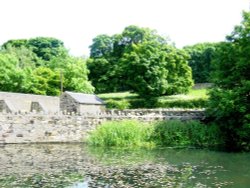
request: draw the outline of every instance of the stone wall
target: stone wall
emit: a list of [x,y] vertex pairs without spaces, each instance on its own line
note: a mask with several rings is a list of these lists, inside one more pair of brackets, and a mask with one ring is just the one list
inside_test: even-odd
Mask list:
[[116,110],[106,111],[106,113],[96,114],[97,115],[89,114],[83,114],[79,115],[75,114],[67,115],[60,114],[48,115],[32,113],[15,114],[7,113],[0,113],[0,144],[9,143],[37,143],[60,142],[82,142],[87,138],[88,132],[96,128],[101,122],[106,121],[114,120],[133,119],[137,119],[143,121],[168,120],[173,119],[187,120],[194,119],[204,119],[204,110],[175,110],[157,109],[155,110],[128,110],[122,111]]
[[60,110],[64,112],[78,112],[80,111],[79,104],[70,96],[64,93],[60,96]]

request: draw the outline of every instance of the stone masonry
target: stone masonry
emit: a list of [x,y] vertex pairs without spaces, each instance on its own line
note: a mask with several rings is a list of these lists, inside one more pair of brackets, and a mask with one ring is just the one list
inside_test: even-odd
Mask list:
[[93,130],[104,121],[117,120],[117,121],[127,119],[135,119],[148,122],[155,121],[175,119],[183,120],[198,119],[204,119],[204,110],[177,110],[155,109],[153,110],[128,110],[122,111],[116,110],[106,111],[106,113],[98,114],[95,115],[91,114],[73,114],[69,115],[57,114],[52,115],[35,113],[23,113],[19,114],[3,113],[0,114],[0,144],[11,143],[33,143],[78,142],[84,142],[87,137],[89,132]]

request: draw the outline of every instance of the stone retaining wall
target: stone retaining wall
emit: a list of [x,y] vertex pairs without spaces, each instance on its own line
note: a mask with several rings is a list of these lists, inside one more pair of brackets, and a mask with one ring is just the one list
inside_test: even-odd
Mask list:
[[37,143],[60,142],[83,142],[86,138],[88,132],[96,128],[101,122],[105,121],[114,120],[133,119],[137,119],[143,121],[168,120],[171,119],[190,120],[191,119],[204,119],[204,110],[177,110],[155,109],[153,110],[126,110],[122,111],[116,110],[106,111],[106,113],[98,114],[94,115],[86,114],[77,115],[77,114],[66,115],[60,114],[49,115],[43,114],[35,114],[31,113],[27,114],[22,114],[0,113],[0,144],[9,143]]

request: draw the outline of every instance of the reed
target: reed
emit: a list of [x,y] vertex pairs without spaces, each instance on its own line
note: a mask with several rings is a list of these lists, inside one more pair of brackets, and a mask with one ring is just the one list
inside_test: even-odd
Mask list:
[[91,134],[88,140],[87,141],[90,145],[101,146],[109,146],[130,147],[138,146],[141,147],[145,147],[152,146],[153,143],[151,141],[151,135],[153,131],[153,126],[148,124],[133,120],[125,120],[121,121],[113,121],[105,122],[94,131]]
[[99,146],[132,147],[152,147],[156,146],[177,147],[194,147],[205,148],[218,146],[222,143],[219,131],[217,126],[203,124],[198,121],[185,121],[185,122],[176,120],[164,121],[156,122],[149,124],[133,120],[125,120],[121,121],[109,121],[104,123],[91,133],[87,141],[89,145]]

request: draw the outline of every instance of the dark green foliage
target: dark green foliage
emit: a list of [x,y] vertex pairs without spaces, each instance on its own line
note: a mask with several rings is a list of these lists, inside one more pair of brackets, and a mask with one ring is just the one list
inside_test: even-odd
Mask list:
[[91,50],[91,55],[88,63],[88,67],[90,71],[90,79],[99,93],[104,92],[133,91],[145,98],[148,98],[156,96],[167,95],[178,93],[184,93],[188,91],[192,85],[191,70],[187,62],[188,56],[185,52],[167,44],[168,40],[160,36],[153,30],[146,28],[140,28],[136,26],[127,26],[121,34],[113,35],[115,36],[100,35],[93,39],[93,44],[90,46]]
[[158,108],[191,108],[189,109],[194,108],[205,108],[207,105],[207,101],[209,100],[205,99],[200,98],[200,99],[181,100],[176,100],[168,101],[160,100],[157,105]]
[[106,101],[105,100],[106,106],[106,108],[111,109],[118,109],[120,110],[129,109],[130,105],[129,101],[125,100],[116,100],[110,99]]
[[226,145],[228,150],[250,150],[250,76],[249,72],[250,68],[250,45],[249,41],[250,37],[250,13],[244,11],[243,20],[240,26],[236,26],[231,35],[227,37],[228,42],[222,43],[220,49],[217,50],[216,58],[213,65],[215,70],[213,76],[214,87],[210,93],[210,99],[209,106],[207,110],[208,117],[217,124],[218,124],[225,139]]
[[21,39],[17,40],[10,40],[6,42],[2,45],[2,48],[6,49],[12,47],[16,48],[20,48],[24,46],[25,47],[27,47],[28,40],[26,39]]
[[29,39],[27,44],[38,57],[46,61],[48,61],[52,59],[54,57],[61,55],[62,52],[66,51],[66,50],[62,41],[59,40],[54,38],[42,37],[36,37],[38,38]]
[[190,68],[187,64],[186,58],[187,60],[188,56],[183,52],[185,51],[178,50],[172,46],[162,45],[158,43],[148,41],[150,42],[146,42],[138,44],[133,44],[130,52],[124,54],[121,60],[121,65],[124,71],[126,69],[127,79],[127,83],[132,89],[134,91],[144,98],[159,96],[164,95],[170,95],[180,93],[187,93],[192,85],[191,72]]
[[49,61],[54,57],[60,56],[61,54],[66,52],[67,51],[65,47],[64,46],[63,42],[59,40],[54,38],[44,37],[38,37],[36,38],[16,40],[10,40],[3,44],[2,47],[5,49],[7,49],[11,47],[15,48],[19,48],[23,47],[27,48],[31,50],[35,53],[37,57],[41,58],[42,60]]
[[203,83],[210,82],[210,74],[212,70],[211,64],[214,57],[216,48],[219,48],[219,43],[199,43],[201,44],[196,44],[192,46],[188,46],[184,47],[184,50],[190,55],[189,64],[188,62],[189,65],[192,69],[192,75],[195,82],[196,83]]

